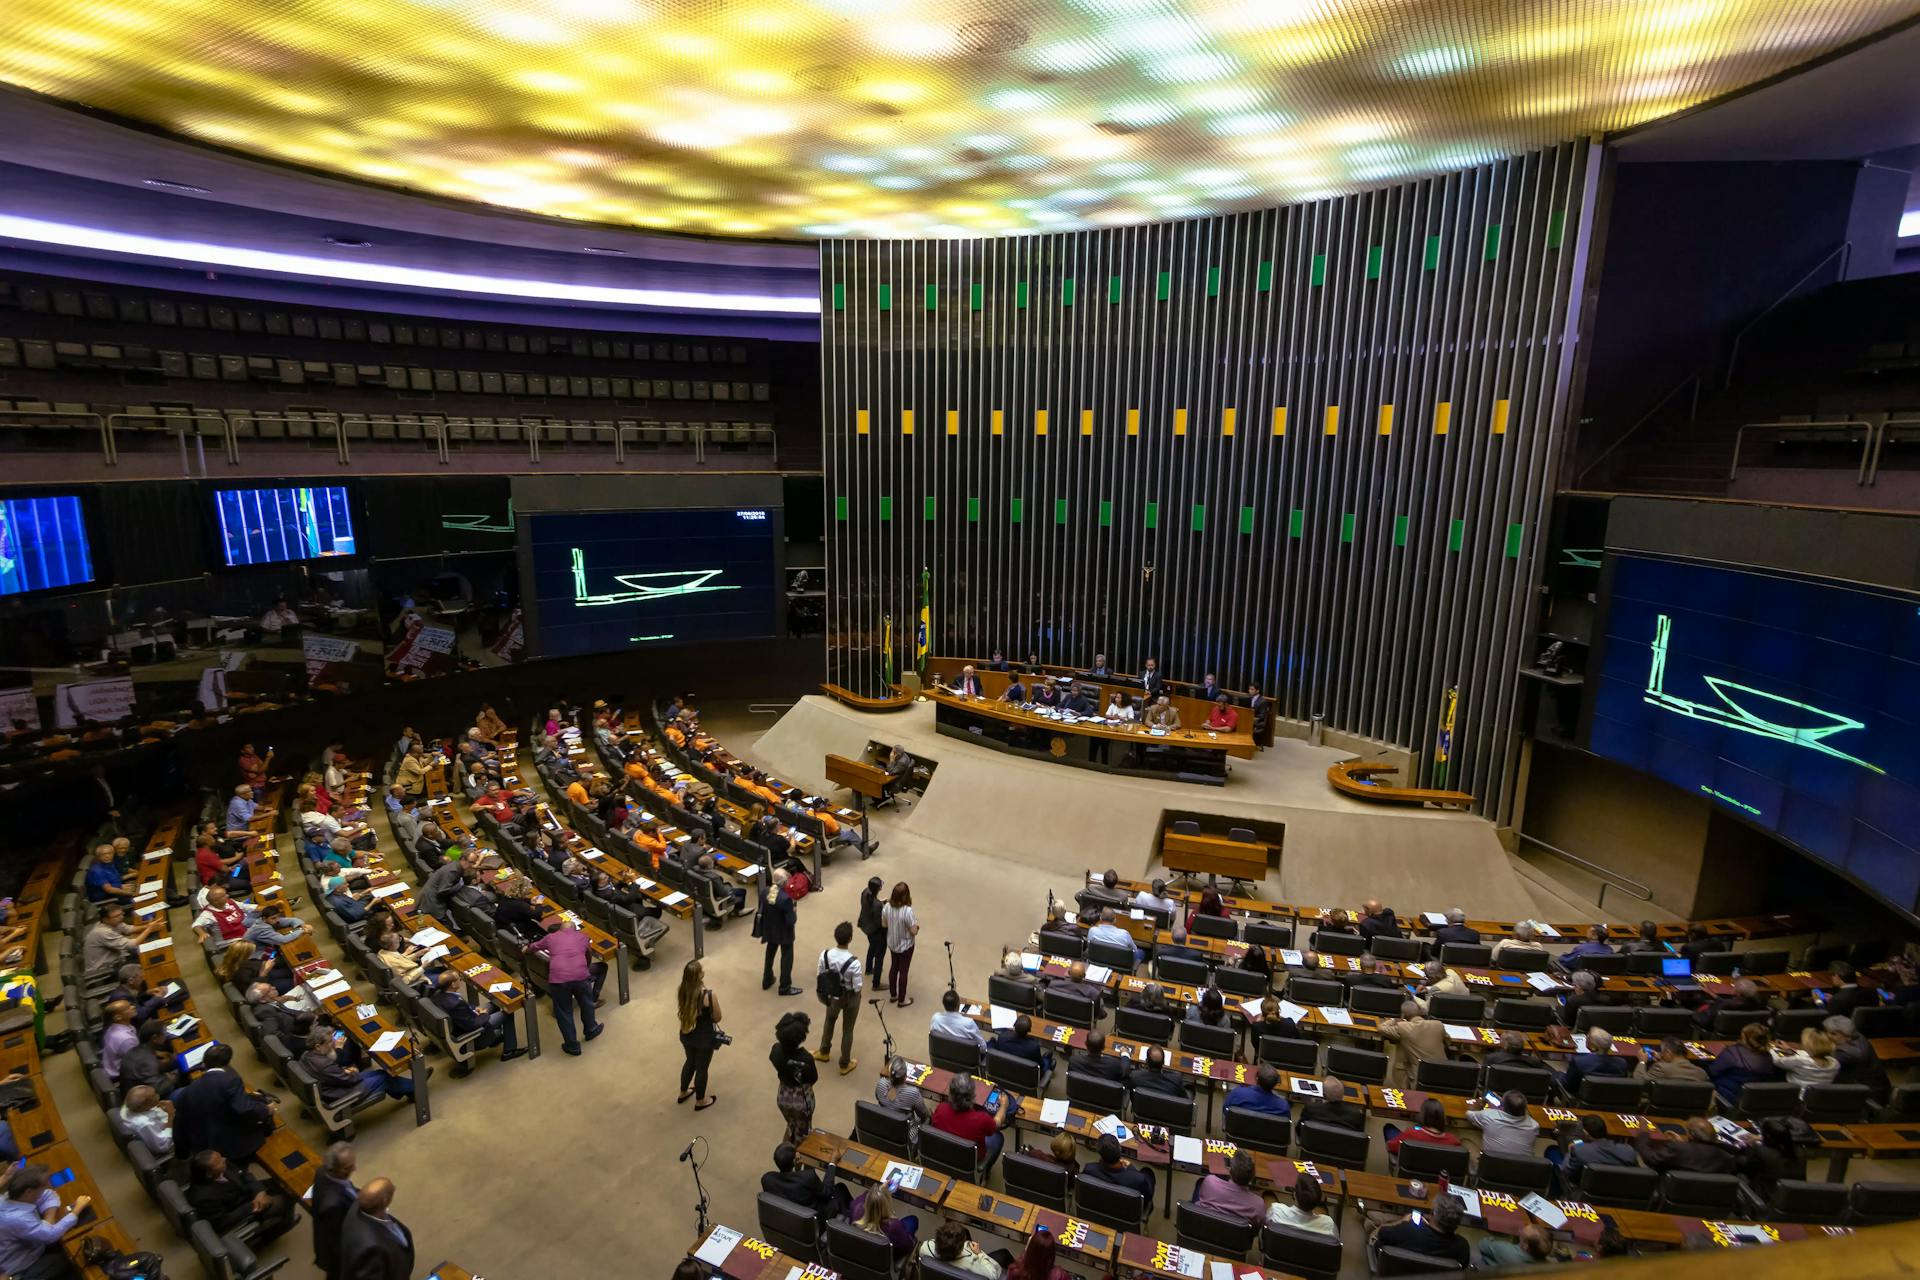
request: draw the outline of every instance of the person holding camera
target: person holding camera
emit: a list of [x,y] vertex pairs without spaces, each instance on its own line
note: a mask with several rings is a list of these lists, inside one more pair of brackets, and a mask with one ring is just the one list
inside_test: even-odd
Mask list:
[[721,1012],[716,995],[704,986],[702,961],[695,959],[685,965],[677,996],[680,1039],[685,1057],[680,1079],[679,1104],[696,1097],[695,1110],[704,1110],[718,1100],[708,1094],[708,1072],[714,1049],[731,1041],[729,1036],[718,1030]]

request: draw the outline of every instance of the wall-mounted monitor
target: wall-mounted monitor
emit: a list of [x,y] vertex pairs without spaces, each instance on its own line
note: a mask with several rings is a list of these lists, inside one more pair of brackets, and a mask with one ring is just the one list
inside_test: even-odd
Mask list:
[[0,596],[83,585],[94,581],[95,569],[81,498],[72,495],[0,499]]
[[342,485],[215,490],[212,498],[222,561],[229,567],[351,556],[357,552],[350,491]]
[[1589,749],[1665,779],[1798,846],[1909,912],[1920,898],[1920,597],[1682,561],[1616,554],[1610,558],[1603,645],[1587,676],[1594,687]]

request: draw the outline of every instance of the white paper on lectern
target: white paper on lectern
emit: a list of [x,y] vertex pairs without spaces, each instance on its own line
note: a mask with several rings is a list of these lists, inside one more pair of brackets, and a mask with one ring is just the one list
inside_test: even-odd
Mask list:
[[716,1226],[707,1238],[695,1252],[695,1257],[711,1266],[719,1267],[730,1254],[735,1246],[743,1237],[742,1232],[725,1226]]

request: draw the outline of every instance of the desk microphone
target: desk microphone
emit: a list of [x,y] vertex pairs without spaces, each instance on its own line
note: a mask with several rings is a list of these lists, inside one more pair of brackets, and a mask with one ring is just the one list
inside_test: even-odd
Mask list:
[[694,1149],[695,1142],[690,1142],[680,1154],[679,1158],[679,1162],[685,1163],[689,1160]]

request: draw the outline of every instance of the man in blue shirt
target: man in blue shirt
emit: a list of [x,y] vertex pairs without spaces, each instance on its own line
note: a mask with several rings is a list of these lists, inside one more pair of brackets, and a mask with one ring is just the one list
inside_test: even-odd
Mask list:
[[286,917],[271,919],[262,915],[256,915],[250,920],[243,936],[258,946],[282,947],[313,931],[310,924]]
[[1608,931],[1605,925],[1595,924],[1588,929],[1585,940],[1568,950],[1560,957],[1562,961],[1583,957],[1615,954],[1613,948],[1607,943]]
[[260,811],[254,801],[252,789],[249,785],[241,784],[236,789],[226,811],[226,826],[229,834],[244,834],[250,830],[250,825]]
[[123,877],[114,861],[113,846],[109,843],[102,843],[95,848],[93,861],[85,874],[85,890],[88,901],[96,904],[111,900],[127,900],[136,896],[135,891],[125,885]]
[[1127,931],[1115,923],[1116,917],[1114,909],[1106,908],[1100,912],[1099,922],[1090,927],[1087,934],[1087,942],[1097,942],[1116,947],[1125,947],[1133,952],[1136,965],[1144,959],[1144,954]]
[[90,1197],[80,1195],[64,1214],[56,1214],[61,1207],[58,1194],[48,1186],[50,1174],[44,1165],[28,1164],[13,1171],[4,1200],[0,1200],[0,1274],[28,1279],[65,1274],[70,1270],[58,1245],[62,1237],[79,1224],[81,1214],[90,1206]]
[[1254,1083],[1240,1085],[1229,1092],[1224,1103],[1226,1109],[1240,1109],[1278,1116],[1287,1116],[1291,1110],[1287,1098],[1278,1093],[1279,1073],[1273,1065],[1262,1063],[1256,1070]]

